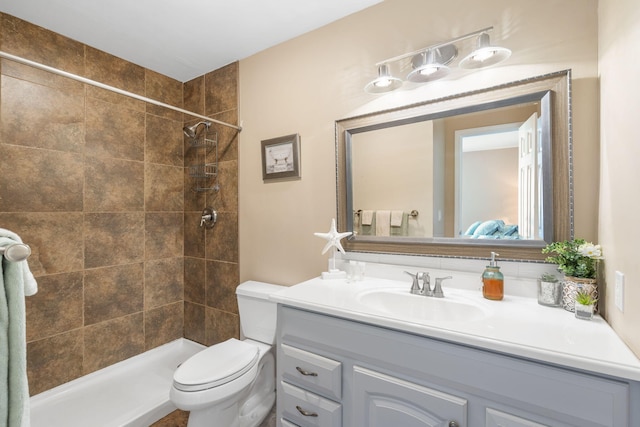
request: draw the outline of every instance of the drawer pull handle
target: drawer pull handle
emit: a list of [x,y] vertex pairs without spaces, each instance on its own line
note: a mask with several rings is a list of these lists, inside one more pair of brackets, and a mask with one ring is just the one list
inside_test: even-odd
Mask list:
[[296,370],[300,373],[305,376],[311,376],[315,377],[319,375],[317,373],[308,371],[300,367],[296,367]]
[[312,417],[318,417],[318,415],[316,412],[312,412],[305,410],[299,406],[296,406],[296,408],[303,416]]

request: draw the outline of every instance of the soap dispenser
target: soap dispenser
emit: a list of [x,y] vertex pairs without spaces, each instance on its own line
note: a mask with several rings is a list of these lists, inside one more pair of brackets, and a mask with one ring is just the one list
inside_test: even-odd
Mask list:
[[491,300],[502,300],[504,295],[504,276],[500,271],[500,267],[497,266],[496,257],[500,255],[491,251],[491,260],[489,265],[487,266],[482,275],[483,288],[482,289],[484,298]]

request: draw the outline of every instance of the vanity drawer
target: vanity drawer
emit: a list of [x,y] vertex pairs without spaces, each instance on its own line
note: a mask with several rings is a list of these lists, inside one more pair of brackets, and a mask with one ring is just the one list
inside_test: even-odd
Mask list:
[[342,367],[342,363],[313,353],[290,346],[286,344],[281,344],[281,360],[279,360],[282,370],[282,375],[284,379],[336,400],[340,400],[342,396],[341,377]]
[[547,426],[506,413],[489,408],[486,408],[486,427],[501,427],[505,426],[512,427],[547,427]]
[[302,427],[340,427],[342,418],[342,408],[340,404],[324,398],[310,392],[294,386],[285,382],[281,382],[282,395],[278,397],[282,400],[282,417]]

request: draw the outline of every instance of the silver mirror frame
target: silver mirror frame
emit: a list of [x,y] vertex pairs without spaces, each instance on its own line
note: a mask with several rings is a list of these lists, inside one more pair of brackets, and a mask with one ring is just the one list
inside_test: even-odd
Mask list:
[[541,118],[548,132],[542,139],[545,163],[552,166],[543,171],[543,187],[546,194],[551,194],[545,205],[544,240],[494,240],[437,238],[354,236],[343,242],[344,250],[351,252],[365,252],[473,258],[486,258],[491,251],[499,252],[501,259],[540,261],[545,259],[540,250],[549,242],[573,239],[572,149],[571,102],[571,70],[557,72],[488,88],[336,121],[336,161],[338,230],[353,231],[353,209],[350,176],[350,147],[352,134],[404,124],[535,101],[541,102]]

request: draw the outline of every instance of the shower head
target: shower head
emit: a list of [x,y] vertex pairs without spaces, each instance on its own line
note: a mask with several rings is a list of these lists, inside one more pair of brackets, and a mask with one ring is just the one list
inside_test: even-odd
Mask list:
[[183,131],[185,135],[191,138],[195,138],[197,135],[197,131],[199,126],[203,124],[204,124],[207,129],[211,126],[211,122],[207,121],[201,121],[191,126],[187,126],[183,127]]

